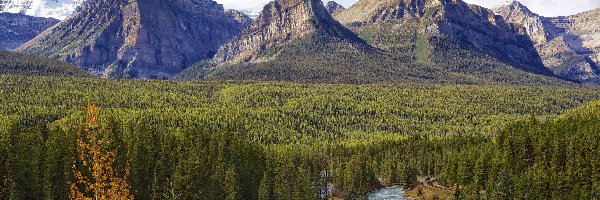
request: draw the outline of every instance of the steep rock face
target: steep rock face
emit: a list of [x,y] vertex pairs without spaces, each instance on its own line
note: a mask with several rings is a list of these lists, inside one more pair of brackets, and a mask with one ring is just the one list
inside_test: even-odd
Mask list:
[[174,0],[170,1],[154,0],[90,0],[70,17],[17,49],[26,53],[46,56],[67,61],[85,68],[100,75],[114,77],[153,78],[165,78],[179,72],[191,64],[203,59],[210,58],[222,43],[226,41],[241,31],[242,26],[240,22],[226,14],[222,6],[211,0]]
[[342,11],[346,9],[346,8],[334,1],[330,1],[326,4],[326,8],[328,12],[332,15],[337,14],[337,13]]
[[524,29],[527,36],[531,38],[546,67],[552,70],[555,74],[564,78],[586,82],[600,82],[598,66],[600,59],[600,9],[566,17],[543,17],[531,12],[523,5],[516,1],[495,8],[494,10],[516,29]]
[[[212,61],[217,65],[228,63],[251,62],[257,62],[271,59],[277,56],[264,56],[263,53],[274,50],[292,41],[314,34],[326,43],[334,43],[339,42],[366,46],[363,41],[350,31],[334,20],[328,13],[320,0],[276,0],[266,5],[257,19],[237,37],[222,46],[217,52]],[[274,51],[269,55],[278,55]]]
[[512,28],[518,31],[524,31],[531,39],[534,43],[536,47],[540,46],[547,43],[551,36],[545,26],[544,23],[545,18],[538,15],[532,12],[525,6],[517,1],[512,1],[511,3],[496,7],[493,10],[496,14],[502,16],[507,23],[519,25]]
[[15,13],[19,13],[31,16],[39,17],[60,19],[61,20],[66,18],[74,12],[78,6],[82,4],[84,0],[0,0],[0,12]]
[[345,24],[374,46],[402,53],[413,51],[410,56],[414,56],[417,62],[426,64],[435,65],[436,61],[433,57],[438,56],[437,61],[447,59],[438,57],[443,54],[434,51],[451,49],[447,47],[472,51],[478,51],[525,71],[547,75],[553,74],[545,68],[532,42],[526,36],[516,33],[501,17],[497,16],[490,10],[479,6],[468,4],[460,0],[362,0],[346,10],[335,15],[336,19]]
[[[321,0],[276,0],[265,6],[259,17],[239,35],[221,47],[212,60],[199,62],[173,78],[181,80],[198,79],[243,80],[284,81],[316,83],[394,83],[401,82],[426,83],[479,84],[483,83],[534,84],[552,84],[560,81],[550,77],[532,74],[507,65],[478,52],[453,50],[459,48],[467,49],[473,46],[437,46],[429,50],[428,44],[420,39],[411,45],[419,54],[437,56],[439,51],[442,60],[455,60],[466,57],[469,61],[454,65],[439,65],[419,64],[408,58],[379,49],[374,48],[330,16]],[[432,38],[432,43],[436,41],[445,44],[455,44],[451,38]],[[397,38],[414,38],[414,31],[408,34]],[[394,29],[393,33],[409,29],[404,27]],[[397,44],[398,39],[385,44]],[[382,23],[382,27],[391,28],[388,24]],[[448,51],[441,51],[437,49],[451,49]]]
[[60,22],[55,19],[49,18],[45,18],[33,17],[21,14],[4,13],[0,13],[0,39],[0,50],[11,50],[16,48],[35,37],[50,27]]
[[230,18],[233,19],[239,23],[242,28],[244,28],[250,25],[254,20],[248,15],[247,15],[243,12],[232,9],[229,9],[225,11],[226,15]]

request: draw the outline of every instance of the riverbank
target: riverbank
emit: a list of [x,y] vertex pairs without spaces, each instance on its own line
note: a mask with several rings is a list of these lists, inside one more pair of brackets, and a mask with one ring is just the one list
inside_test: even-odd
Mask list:
[[410,198],[416,200],[450,200],[454,199],[454,191],[450,189],[439,186],[433,182],[428,182],[426,183],[420,183],[411,189],[405,191],[405,195]]

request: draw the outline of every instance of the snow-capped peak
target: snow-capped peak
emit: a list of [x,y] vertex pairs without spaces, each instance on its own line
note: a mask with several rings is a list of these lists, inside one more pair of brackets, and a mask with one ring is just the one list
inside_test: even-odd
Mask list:
[[80,6],[84,0],[0,0],[0,12],[20,13],[32,16],[41,17],[61,19],[61,20],[66,18],[74,12],[78,6]]

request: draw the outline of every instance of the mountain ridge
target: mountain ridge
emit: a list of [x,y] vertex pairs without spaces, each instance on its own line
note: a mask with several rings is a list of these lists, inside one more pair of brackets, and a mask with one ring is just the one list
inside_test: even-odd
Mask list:
[[327,1],[326,7],[327,11],[331,14],[329,15],[334,15],[346,9],[345,7],[341,5],[334,1],[329,1],[328,3]]
[[243,61],[248,62],[258,61],[257,54],[263,53],[266,48],[272,48],[303,37],[316,32],[321,32],[320,37],[327,37],[335,42],[344,42],[366,45],[364,41],[340,24],[333,20],[321,2],[314,0],[276,0],[266,5],[261,13],[253,23],[232,40],[220,47],[212,60],[216,65],[220,65],[224,63],[239,62]]
[[203,59],[210,58],[221,44],[231,38],[243,29],[243,22],[239,19],[240,12],[235,15],[227,14],[222,6],[211,0],[185,0],[163,1],[131,0],[90,0],[83,4],[81,9],[65,20],[17,49],[22,52],[64,60],[83,67],[100,75],[107,77],[154,78],[167,78],[181,71],[191,64]]
[[[346,10],[335,15],[334,17],[376,47],[403,54],[408,57],[414,57],[415,62],[436,65],[431,58],[442,53],[432,51],[439,50],[444,50],[445,46],[454,46],[458,50],[481,52],[521,70],[529,72],[552,76],[552,72],[545,68],[540,58],[528,37],[515,33],[501,17],[495,15],[491,10],[475,5],[466,3],[460,0],[410,0],[400,1],[386,0],[382,1],[376,0],[361,0]],[[443,44],[449,41],[453,44]],[[435,38],[449,38],[441,40]],[[437,60],[445,60],[441,58]]]
[[[564,78],[585,82],[591,82],[600,83],[600,70],[598,70],[598,64],[600,64],[600,39],[599,39],[600,21],[597,16],[600,16],[600,9],[593,10],[570,16],[560,17],[544,17],[530,11],[527,7],[515,0],[512,4],[496,7],[494,10],[508,22],[512,24],[517,28],[524,29],[521,33],[531,38],[546,67],[550,69],[557,75]],[[524,9],[530,12],[523,12]]]
[[48,18],[34,17],[22,14],[4,13],[0,13],[0,38],[2,38],[0,41],[0,50],[11,50],[16,48],[30,40],[38,35],[47,29],[53,26],[60,21],[52,18]]

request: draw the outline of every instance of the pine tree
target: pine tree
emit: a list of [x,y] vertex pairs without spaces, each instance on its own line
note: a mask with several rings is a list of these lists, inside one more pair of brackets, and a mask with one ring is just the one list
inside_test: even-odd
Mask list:
[[294,199],[297,200],[309,200],[318,199],[318,196],[316,191],[313,186],[313,184],[311,180],[311,176],[308,170],[301,166],[297,170],[297,176],[295,185],[294,190]]
[[224,179],[223,184],[225,195],[225,200],[238,200],[242,199],[241,189],[239,183],[238,178],[238,174],[234,166],[229,166],[226,171]]
[[259,192],[259,200],[270,200],[274,199],[273,188],[274,176],[272,171],[271,164],[270,165],[268,160],[266,166],[266,168],[260,183]]

